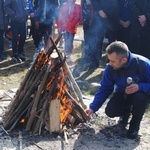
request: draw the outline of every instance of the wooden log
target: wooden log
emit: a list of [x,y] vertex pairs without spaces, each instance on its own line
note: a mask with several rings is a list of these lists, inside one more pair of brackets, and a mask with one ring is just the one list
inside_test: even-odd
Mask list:
[[55,78],[51,86],[51,89],[48,91],[47,96],[46,98],[45,96],[45,101],[43,103],[42,110],[38,119],[33,130],[33,134],[37,133],[40,129],[41,130],[42,125],[40,125],[44,123],[44,121],[43,120],[46,113],[48,107],[48,103],[51,99],[50,98],[55,86],[57,82],[57,78]]
[[38,86],[38,84],[37,84],[40,80],[42,78],[43,72],[40,72],[36,79],[35,80],[30,88],[27,89],[29,90],[27,90],[25,95],[24,96],[21,100],[20,103],[16,104],[16,107],[10,109],[14,110],[13,111],[12,114],[9,115],[9,117],[7,117],[7,123],[5,120],[5,128],[7,128],[8,124],[10,124],[11,121],[12,123],[14,119],[15,122],[16,118],[18,118],[20,115],[20,113],[17,113],[24,110],[27,106],[25,104],[29,105],[28,104],[28,102],[27,104],[29,98],[33,93],[34,95],[34,93]]
[[49,128],[50,133],[55,132],[60,132],[60,123],[61,125],[60,120],[60,100],[58,99],[54,100],[51,100],[49,108],[49,120],[50,130]]
[[72,103],[73,103],[74,107],[74,109],[76,109],[82,117],[82,118],[84,121],[89,120],[89,116],[86,114],[84,110],[72,96],[67,90],[66,93],[69,98],[70,98]]
[[[74,88],[78,95],[78,101],[85,110],[87,108],[83,101],[82,94],[79,88],[79,87],[76,82],[73,76],[70,71],[68,66],[66,62],[63,63],[64,67],[65,68],[66,68],[68,72],[68,75],[72,83]],[[50,39],[56,50],[61,61],[62,63],[63,61],[63,57],[61,52],[57,49],[56,45],[52,39],[51,37]]]
[[26,131],[29,131],[31,128],[34,118],[36,114],[37,108],[40,98],[41,93],[45,85],[45,83],[49,73],[49,68],[48,66],[46,73],[45,73],[40,85],[39,86],[38,91],[37,89],[37,93],[34,99],[33,100],[34,102],[32,107],[31,114],[28,120],[26,127]]

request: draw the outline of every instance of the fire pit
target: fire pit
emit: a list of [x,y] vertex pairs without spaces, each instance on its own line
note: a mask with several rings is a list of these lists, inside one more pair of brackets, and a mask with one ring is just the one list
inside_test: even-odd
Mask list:
[[18,125],[23,124],[26,131],[30,131],[30,133],[34,134],[38,134],[40,135],[43,128],[49,131],[50,133],[55,132],[59,133],[66,130],[66,128],[85,122],[89,118],[84,111],[86,106],[84,105],[81,92],[70,71],[66,62],[65,54],[64,56],[61,51],[57,49],[56,45],[60,41],[61,37],[60,35],[54,43],[50,36],[51,45],[49,49],[45,52],[44,50],[40,52],[32,66],[28,71],[11,103],[8,107],[3,118],[3,126],[5,130],[11,131]]

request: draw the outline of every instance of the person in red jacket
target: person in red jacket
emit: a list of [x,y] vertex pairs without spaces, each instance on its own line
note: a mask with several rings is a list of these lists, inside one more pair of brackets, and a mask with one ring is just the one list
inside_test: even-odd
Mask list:
[[70,60],[70,56],[72,52],[73,48],[73,44],[74,36],[75,35],[77,31],[77,27],[81,22],[82,21],[81,14],[81,6],[78,4],[76,4],[76,0],[68,0],[64,3],[63,3],[60,9],[58,16],[57,24],[58,28],[63,34],[65,43],[65,47],[64,47],[66,54],[67,59]]

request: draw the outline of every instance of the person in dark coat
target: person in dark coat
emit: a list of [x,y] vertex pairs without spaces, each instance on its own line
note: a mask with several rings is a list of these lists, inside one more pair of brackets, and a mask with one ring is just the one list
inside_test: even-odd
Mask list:
[[119,3],[118,8],[119,8],[118,11],[118,18],[119,16],[118,22],[119,20],[117,27],[116,25],[115,30],[109,29],[111,30],[108,30],[106,35],[107,35],[109,42],[110,43],[115,41],[116,40],[121,41],[127,44],[130,50],[130,45],[131,41],[130,34],[132,22],[132,17],[130,7],[131,0],[118,0],[118,5]]
[[11,29],[13,37],[12,40],[13,59],[16,62],[21,62],[26,60],[26,57],[23,50],[26,38],[26,23],[28,15],[28,12],[26,6],[26,2],[23,0],[5,0],[4,3],[4,9],[7,14],[8,14],[11,19]]
[[133,21],[132,20],[131,35],[131,46],[132,52],[143,55],[144,56],[150,59],[150,0],[131,0],[131,10]]

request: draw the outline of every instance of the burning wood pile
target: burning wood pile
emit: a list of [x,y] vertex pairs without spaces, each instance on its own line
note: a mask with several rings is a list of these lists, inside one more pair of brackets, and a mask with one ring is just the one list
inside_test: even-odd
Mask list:
[[56,46],[61,38],[60,35],[55,42],[50,38],[52,45],[47,52],[42,51],[38,56],[32,66],[28,71],[17,92],[14,99],[8,107],[8,109],[3,118],[3,126],[5,129],[10,131],[14,129],[17,125],[22,124],[24,125],[26,131],[30,131],[34,134],[40,134],[43,128],[47,129],[50,133],[53,132],[58,132],[62,131],[65,127],[72,126],[86,121],[88,118],[84,110],[85,106],[82,100],[82,95],[79,88],[74,79],[69,69],[65,60],[65,56],[58,50]]

